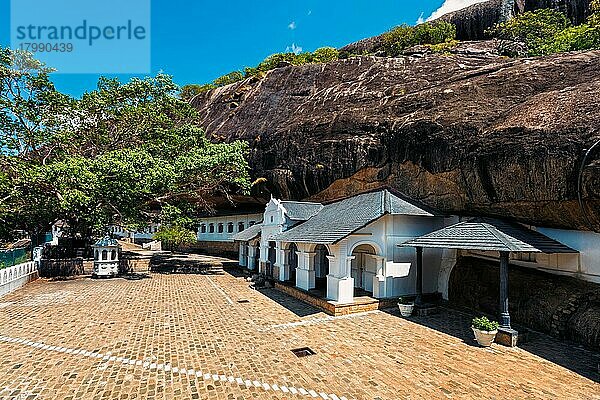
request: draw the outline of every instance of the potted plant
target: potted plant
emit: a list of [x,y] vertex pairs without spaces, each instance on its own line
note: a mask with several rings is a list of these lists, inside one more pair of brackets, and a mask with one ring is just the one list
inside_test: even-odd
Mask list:
[[404,317],[408,317],[412,315],[414,307],[414,301],[410,300],[409,299],[404,297],[400,297],[398,301],[398,307],[402,316]]
[[476,339],[480,346],[487,347],[491,346],[495,339],[496,335],[498,331],[499,324],[495,321],[491,321],[486,317],[485,316],[478,318],[474,318],[472,321],[472,329],[475,335]]

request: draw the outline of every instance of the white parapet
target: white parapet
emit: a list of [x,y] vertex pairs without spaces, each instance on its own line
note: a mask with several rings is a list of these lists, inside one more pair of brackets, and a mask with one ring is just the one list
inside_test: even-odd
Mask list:
[[38,278],[39,276],[36,262],[32,261],[2,269],[0,269],[0,297],[12,292],[24,286],[28,283]]

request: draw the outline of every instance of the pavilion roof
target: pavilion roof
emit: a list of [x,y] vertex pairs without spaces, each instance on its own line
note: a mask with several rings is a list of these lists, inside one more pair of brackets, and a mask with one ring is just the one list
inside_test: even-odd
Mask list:
[[474,218],[441,229],[398,245],[404,247],[442,248],[490,251],[544,253],[550,254],[555,253],[577,253],[577,251],[538,232],[516,223],[512,223],[491,218]]
[[307,221],[273,237],[269,240],[292,242],[326,244],[332,244],[341,240],[372,222],[387,214],[423,216],[432,216],[435,215],[398,196],[387,190],[380,190],[361,194],[326,205],[315,215]]

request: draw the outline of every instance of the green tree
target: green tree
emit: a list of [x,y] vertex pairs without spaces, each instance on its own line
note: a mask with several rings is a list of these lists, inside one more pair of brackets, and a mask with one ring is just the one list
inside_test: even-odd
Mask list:
[[170,225],[166,226],[161,226],[158,231],[153,237],[156,240],[161,241],[164,250],[168,250],[173,251],[178,249],[179,247],[194,243],[196,240],[196,236],[193,231],[178,225]]
[[201,94],[217,87],[213,84],[205,84],[201,85],[195,84],[189,84],[181,87],[179,95],[180,98],[185,101],[191,101],[196,95]]
[[[54,220],[65,219],[75,234],[86,236],[104,233],[107,225],[117,222],[126,226],[140,226],[157,217],[163,207],[173,207],[191,215],[210,206],[208,199],[212,194],[247,190],[249,186],[248,167],[245,157],[249,147],[243,142],[215,144],[207,140],[203,131],[197,124],[198,117],[191,105],[177,96],[179,89],[168,75],[160,74],[153,78],[134,79],[124,84],[115,79],[100,78],[97,89],[83,95],[81,99],[73,99],[56,91],[49,80],[49,70],[26,55],[15,54],[3,48],[3,54],[10,54],[4,60],[0,73],[11,78],[11,87],[7,87],[6,79],[0,80],[0,118],[8,122],[0,132],[0,139],[3,143],[0,167],[0,235],[7,236],[14,230],[24,230],[33,233],[46,229]],[[10,59],[22,55],[33,68],[23,70]]]
[[441,21],[433,22],[420,24],[416,26],[400,25],[385,33],[382,38],[382,48],[386,55],[391,57],[398,56],[403,51],[408,48],[417,45],[436,45],[454,41],[456,37],[456,28],[453,24]]

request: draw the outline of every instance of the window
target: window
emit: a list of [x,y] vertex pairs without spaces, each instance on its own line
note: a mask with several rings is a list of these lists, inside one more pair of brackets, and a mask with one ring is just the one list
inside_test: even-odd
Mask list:
[[203,224],[201,226],[201,233],[206,233],[206,226],[207,225]]
[[99,258],[99,251],[97,250],[95,250],[95,260],[98,260]]
[[111,260],[116,260],[116,256],[117,254],[116,250],[112,250],[111,255]]
[[270,222],[273,223],[274,221],[274,216],[271,216],[270,218]]
[[232,222],[230,222],[229,224],[228,222],[227,231],[229,233],[233,233],[234,231],[234,226]]
[[251,226],[255,225],[255,221],[250,221],[249,224],[249,226]]
[[223,233],[224,229],[223,223],[219,223],[218,226],[218,233]]
[[214,224],[211,223],[209,226],[209,231],[210,233],[214,233],[215,231]]
[[102,260],[107,260],[108,258],[108,252],[107,250],[103,250],[102,253]]
[[239,222],[238,225],[238,232],[242,232],[244,229],[244,224],[243,222]]

